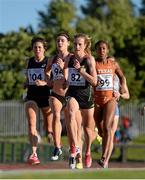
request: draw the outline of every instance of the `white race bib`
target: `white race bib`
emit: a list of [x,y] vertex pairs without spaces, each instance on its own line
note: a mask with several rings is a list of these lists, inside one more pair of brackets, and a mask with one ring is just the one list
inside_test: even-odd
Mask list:
[[98,74],[97,77],[98,81],[97,82],[96,90],[113,90],[113,75],[111,74]]
[[36,83],[34,82],[38,79],[41,80],[45,80],[45,78],[44,69],[42,68],[35,68],[31,69],[28,69],[27,71],[29,83],[29,85],[35,85]]
[[63,78],[64,77],[62,69],[58,66],[60,65],[54,64],[52,64],[52,68],[53,80],[58,80]]
[[85,86],[85,78],[82,76],[80,74],[75,68],[69,68],[69,76],[68,77],[69,85],[76,86]]

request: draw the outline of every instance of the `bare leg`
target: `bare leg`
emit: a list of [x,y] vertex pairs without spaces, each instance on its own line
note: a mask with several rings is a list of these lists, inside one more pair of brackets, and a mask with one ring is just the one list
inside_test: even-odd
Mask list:
[[48,142],[51,143],[53,142],[53,129],[52,125],[53,119],[53,115],[50,107],[44,107],[46,108],[42,108],[43,117],[44,121],[44,129],[47,133],[48,138]]
[[37,104],[33,101],[28,101],[27,103],[26,101],[25,108],[26,114],[28,121],[29,134],[29,138],[32,148],[32,154],[35,153],[36,153],[38,141],[38,133],[36,127],[37,115],[38,109]]
[[83,119],[83,124],[85,137],[86,149],[86,154],[91,154],[91,147],[92,141],[94,138],[95,120],[94,122],[94,108],[89,109],[81,110]]
[[[69,143],[74,146],[79,146],[78,137],[77,133],[78,133],[77,123],[76,116],[76,115],[79,110],[79,106],[77,102],[74,98],[71,98],[68,103],[67,106],[67,128],[69,132],[69,139],[73,142]],[[72,154],[74,154],[73,151]]]
[[111,156],[113,150],[114,142],[114,135],[117,129],[119,117],[120,116],[116,115],[115,114],[112,126],[112,131],[111,129],[112,133],[112,136],[109,150],[108,151],[107,157],[106,158],[106,162],[109,162],[109,160]]
[[107,168],[108,164],[108,158],[106,162],[106,158],[108,154],[109,148],[110,150],[110,146],[112,143],[112,135],[113,137],[112,129],[112,125],[114,117],[115,112],[116,102],[113,98],[112,100],[111,100],[105,104],[103,118],[103,126],[104,134],[103,132],[104,136],[103,139],[104,147],[102,155],[102,157],[105,157],[105,162],[104,166],[106,166]]
[[62,107],[62,103],[56,98],[52,96],[51,95],[49,100],[53,115],[53,133],[54,143],[55,147],[61,148],[61,137],[62,127],[60,119],[61,111]]

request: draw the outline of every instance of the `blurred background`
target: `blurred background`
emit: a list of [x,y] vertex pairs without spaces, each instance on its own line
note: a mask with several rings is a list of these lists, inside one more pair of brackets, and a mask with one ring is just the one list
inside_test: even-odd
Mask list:
[[[27,147],[26,141],[28,131],[27,126],[27,122],[24,109],[24,103],[22,98],[25,91],[23,88],[23,83],[25,80],[24,70],[26,67],[26,60],[33,54],[30,50],[30,43],[32,38],[39,35],[47,40],[48,46],[47,56],[50,57],[55,53],[55,36],[61,31],[66,31],[70,34],[71,38],[77,33],[84,33],[90,35],[92,42],[92,52],[95,56],[94,49],[94,43],[101,39],[107,40],[111,47],[110,55],[115,56],[123,70],[126,77],[130,93],[130,99],[126,101],[120,99],[120,120],[119,127],[123,126],[122,121],[125,116],[130,122],[129,130],[130,140],[133,143],[143,145],[145,144],[145,0],[74,0],[76,1],[68,0],[0,0],[0,141],[0,161],[3,162],[23,161],[22,155]],[[43,130],[43,122],[40,111],[38,117],[38,128],[42,137],[46,134]],[[65,127],[62,113],[63,136],[66,135]],[[21,144],[16,146],[14,142],[20,140]],[[18,148],[21,155],[17,153],[16,148]],[[136,138],[140,139],[137,141],[132,141]],[[70,48],[73,52],[72,43]],[[145,156],[141,160],[145,161]]]

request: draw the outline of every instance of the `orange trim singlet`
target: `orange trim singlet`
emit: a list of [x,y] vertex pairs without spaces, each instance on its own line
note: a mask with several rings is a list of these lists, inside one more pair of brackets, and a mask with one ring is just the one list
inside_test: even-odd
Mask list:
[[107,103],[107,102],[113,98],[113,86],[115,70],[115,64],[112,60],[106,59],[108,60],[104,63],[105,62],[96,61],[97,78],[97,85],[94,89],[94,93],[95,103],[100,105],[101,106],[102,106]]

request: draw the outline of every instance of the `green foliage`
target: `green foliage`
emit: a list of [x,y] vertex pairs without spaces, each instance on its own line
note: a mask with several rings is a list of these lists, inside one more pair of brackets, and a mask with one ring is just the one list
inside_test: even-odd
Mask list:
[[46,13],[42,11],[39,11],[38,13],[40,17],[40,21],[39,25],[41,29],[46,28],[51,29],[51,32],[55,34],[62,30],[71,31],[72,27],[72,24],[74,20],[75,16],[75,8],[73,4],[68,1],[62,0],[52,0],[50,4],[47,8],[47,9]]
[[142,0],[142,6],[140,10],[140,14],[136,16],[133,4],[131,0],[86,0],[86,4],[81,6],[82,16],[78,16],[74,1],[68,0],[51,0],[46,6],[46,11],[38,10],[39,19],[38,27],[40,27],[35,33],[31,26],[25,28],[20,28],[18,32],[11,32],[4,35],[0,33],[0,100],[13,99],[20,99],[24,90],[22,85],[24,81],[23,69],[25,68],[26,64],[25,59],[32,55],[29,49],[31,38],[36,35],[39,35],[45,38],[48,42],[48,50],[46,55],[51,56],[55,53],[56,49],[55,44],[55,40],[56,34],[63,30],[69,32],[72,38],[74,34],[79,32],[88,34],[92,40],[92,52],[95,56],[94,47],[94,43],[100,39],[107,40],[111,47],[111,54],[117,58],[126,76],[131,96],[131,100],[145,97],[145,53],[144,49],[145,45],[145,24],[144,11],[145,1]]

